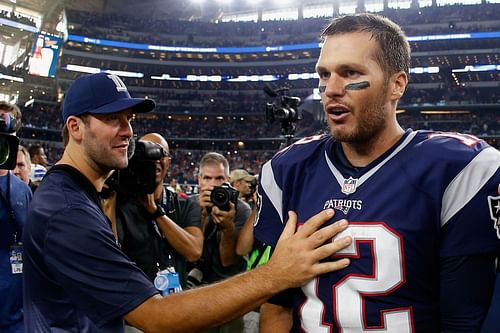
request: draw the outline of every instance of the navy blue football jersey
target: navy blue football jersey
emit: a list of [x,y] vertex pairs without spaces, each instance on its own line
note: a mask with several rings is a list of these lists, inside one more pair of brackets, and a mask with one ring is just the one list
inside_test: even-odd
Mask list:
[[336,143],[328,134],[305,138],[282,150],[263,166],[259,180],[259,212],[254,231],[256,238],[268,244],[275,245],[283,229],[288,210],[297,212],[299,225],[322,210],[329,208],[335,209],[335,216],[329,223],[345,218],[349,221],[349,227],[337,237],[352,235],[353,244],[335,255],[351,258],[351,264],[345,269],[320,276],[292,293],[294,323],[293,331],[310,332],[440,332],[439,258],[497,252],[500,248],[499,221],[491,213],[499,198],[497,187],[500,181],[500,152],[473,136],[454,133],[407,130],[401,140],[388,151],[365,168],[341,168],[333,152]]

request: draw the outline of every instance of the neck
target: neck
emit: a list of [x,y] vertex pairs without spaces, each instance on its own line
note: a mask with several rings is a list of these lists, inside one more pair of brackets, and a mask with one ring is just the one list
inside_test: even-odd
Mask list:
[[0,170],[0,176],[6,176],[9,172],[9,170],[1,169]]
[[84,157],[84,154],[73,150],[68,146],[65,150],[61,160],[55,164],[66,164],[72,166],[85,176],[94,186],[99,193],[101,191],[105,181],[109,176],[111,171],[105,172],[101,170],[96,166],[91,166]]
[[404,134],[404,130],[398,125],[393,130],[387,131],[367,142],[359,143],[349,143],[343,142],[342,145],[343,150],[346,157],[353,166],[358,167],[364,167],[368,165],[379,157],[392,147]]

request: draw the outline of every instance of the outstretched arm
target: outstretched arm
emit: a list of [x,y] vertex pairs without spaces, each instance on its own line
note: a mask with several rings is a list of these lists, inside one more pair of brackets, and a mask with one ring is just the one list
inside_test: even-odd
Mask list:
[[287,333],[291,331],[292,325],[292,313],[291,309],[278,305],[270,303],[265,303],[260,307],[260,312],[259,333]]
[[300,286],[315,276],[344,268],[349,264],[349,259],[341,259],[336,261],[320,262],[350,244],[352,240],[350,236],[343,237],[332,242],[332,237],[347,227],[347,221],[340,221],[320,229],[318,228],[333,217],[334,211],[330,209],[321,212],[311,218],[296,232],[297,217],[295,213],[289,213],[289,219],[278,242],[272,257],[268,263],[254,270],[241,274],[218,283],[176,294],[171,294],[163,298],[156,296],[152,297],[127,314],[125,318],[128,322],[146,332],[193,332],[210,327],[217,326],[241,316],[264,302],[271,296],[283,290]]

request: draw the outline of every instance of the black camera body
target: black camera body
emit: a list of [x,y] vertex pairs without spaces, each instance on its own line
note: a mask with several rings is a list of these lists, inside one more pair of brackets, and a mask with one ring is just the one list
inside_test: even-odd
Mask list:
[[269,123],[273,123],[278,120],[281,124],[281,128],[282,134],[288,137],[292,137],[294,135],[296,128],[296,122],[302,118],[299,107],[302,103],[302,101],[299,97],[289,96],[288,95],[289,88],[282,88],[275,91],[268,86],[264,86],[265,93],[270,97],[274,98],[273,103],[266,103],[266,118]]
[[299,97],[285,96],[281,96],[275,103],[266,103],[266,117],[271,124],[275,121],[279,121],[283,123],[291,123],[295,122],[301,118],[298,108],[301,104],[301,100]]
[[230,202],[232,202],[236,207],[239,195],[239,191],[230,185],[225,183],[220,186],[214,187],[210,195],[211,202],[217,207],[222,210],[226,211],[230,211]]
[[153,193],[156,187],[156,161],[166,156],[164,149],[158,144],[148,141],[136,140],[130,145],[134,148],[127,167],[114,173],[114,179],[110,179],[106,182],[111,188],[116,190],[121,193],[132,196],[149,194]]
[[19,139],[11,133],[15,133],[17,128],[17,119],[13,117],[10,113],[5,113],[0,115],[0,169],[4,169],[11,170],[15,169],[17,160],[17,156],[19,144]]

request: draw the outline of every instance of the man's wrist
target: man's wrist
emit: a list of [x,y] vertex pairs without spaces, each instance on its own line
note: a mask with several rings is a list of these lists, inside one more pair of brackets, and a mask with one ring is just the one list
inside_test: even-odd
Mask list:
[[162,206],[161,205],[157,205],[157,207],[156,211],[150,214],[150,218],[153,220],[155,220],[160,217],[166,215],[166,213]]
[[234,232],[234,226],[233,224],[226,226],[221,224],[220,226],[219,224],[219,227],[220,231],[225,232],[232,232],[230,233]]

